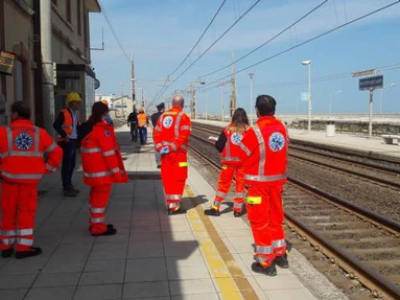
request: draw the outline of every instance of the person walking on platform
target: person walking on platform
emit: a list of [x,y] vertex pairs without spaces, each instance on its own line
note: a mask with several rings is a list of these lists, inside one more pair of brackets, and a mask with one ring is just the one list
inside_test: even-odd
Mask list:
[[91,187],[89,199],[90,208],[90,231],[93,236],[103,236],[114,235],[117,231],[112,224],[105,223],[105,211],[110,198],[113,183],[126,183],[128,180],[123,163],[120,149],[115,135],[113,126],[108,124],[105,120],[109,108],[101,102],[96,102],[92,108],[92,114],[86,123],[84,123],[80,132],[82,160],[82,166],[84,174],[84,183]]
[[[152,114],[150,118],[152,123],[153,129],[155,128],[158,120],[165,110],[165,105],[164,103],[160,103],[157,107],[158,112]],[[157,167],[158,168],[162,167],[161,166],[161,154],[157,151],[155,152],[155,156]]]
[[287,155],[287,133],[283,122],[274,117],[276,102],[273,97],[266,95],[259,95],[256,100],[257,123],[248,131],[243,139],[239,144],[240,149],[239,159],[244,161],[244,182],[247,189],[247,211],[255,242],[255,257],[256,262],[252,264],[252,271],[274,277],[277,273],[275,265],[285,268],[289,268],[286,252],[286,246],[283,227],[284,215],[282,201],[283,186],[286,181]]
[[184,100],[182,96],[178,95],[173,97],[172,102],[172,108],[164,113],[158,120],[154,130],[154,139],[156,150],[162,155],[161,160],[161,176],[165,193],[165,197],[168,213],[170,215],[185,213],[181,206],[181,200],[188,174],[188,169],[187,154],[189,137],[191,133],[191,121],[188,115],[183,112]]
[[16,241],[16,258],[25,258],[41,254],[42,250],[38,247],[33,247],[34,237],[34,226],[36,210],[38,202],[38,184],[44,174],[52,173],[60,166],[62,157],[62,150],[44,129],[34,126],[30,119],[30,109],[21,102],[14,102],[11,107],[11,126],[0,126],[0,161],[1,183],[1,207],[0,248],[2,252],[2,257],[10,257],[14,252],[14,245]]
[[79,192],[79,190],[75,188],[72,183],[72,178],[76,163],[76,154],[78,133],[79,121],[76,113],[80,107],[82,99],[78,93],[72,92],[66,96],[67,107],[61,111],[53,123],[53,127],[59,135],[57,141],[63,150],[63,156],[61,174],[62,172],[62,181],[64,192],[64,196],[69,197],[76,197]]
[[139,135],[141,144],[143,145],[146,143],[147,139],[147,132],[148,118],[146,114],[145,113],[144,108],[141,108],[140,107],[138,117],[137,115],[138,123]]
[[138,114],[137,114],[135,106],[133,107],[133,111],[129,114],[127,122],[128,123],[128,127],[130,127],[130,132],[132,139],[133,142],[137,142],[138,132],[138,126],[137,128],[138,122],[138,117],[137,119]]
[[[105,120],[109,125],[113,125],[114,127],[114,123],[110,115],[108,114],[110,113],[108,113],[105,118]],[[109,104],[107,100],[102,100],[101,102],[107,106],[108,108],[109,106]]]
[[242,107],[235,110],[233,115],[231,124],[223,129],[215,145],[220,154],[222,151],[221,160],[221,169],[217,192],[212,207],[204,211],[205,215],[216,216],[220,216],[220,208],[221,204],[225,199],[228,194],[234,175],[236,179],[234,205],[233,209],[235,218],[244,215],[244,200],[245,196],[244,177],[244,171],[238,156],[240,149],[238,145],[249,128],[249,122],[246,112]]

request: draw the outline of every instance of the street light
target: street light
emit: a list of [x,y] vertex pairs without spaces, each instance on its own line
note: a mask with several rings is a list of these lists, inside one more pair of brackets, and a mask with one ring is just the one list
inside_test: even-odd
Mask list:
[[223,105],[224,99],[223,100],[224,96],[223,85],[222,85],[218,88],[220,88],[221,104],[221,122],[223,122],[224,118],[224,103]]
[[249,73],[250,83],[250,123],[252,126],[253,122],[253,115],[252,117],[253,113],[252,111],[253,109],[253,100],[252,102],[253,94],[253,81],[254,73]]
[[331,93],[330,95],[330,99],[329,114],[333,113],[332,112],[332,101],[334,97],[334,95],[341,93],[341,90],[338,91],[334,93]]
[[189,89],[191,97],[191,104],[190,111],[192,120],[193,118],[194,120],[196,116],[195,105],[195,94],[196,90],[195,89],[196,85],[203,85],[207,84],[203,81],[199,80],[193,82],[192,83],[191,81]]
[[311,131],[311,113],[312,109],[311,85],[311,60],[307,60],[302,62],[302,65],[308,66],[309,76],[309,83],[308,102],[308,132],[310,135]]
[[[381,89],[380,98],[380,114],[384,113],[383,112],[382,109],[383,95],[384,89],[385,88]],[[390,86],[390,88],[393,88],[395,85],[395,83],[391,83]]]

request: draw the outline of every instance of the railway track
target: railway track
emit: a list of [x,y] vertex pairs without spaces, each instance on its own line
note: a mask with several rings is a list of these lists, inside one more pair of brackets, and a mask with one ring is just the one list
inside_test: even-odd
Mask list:
[[[285,222],[288,228],[300,235],[316,249],[322,253],[346,272],[349,278],[357,280],[371,291],[373,296],[388,299],[400,299],[400,224],[318,189],[293,178],[289,178],[284,192]],[[213,144],[205,138],[205,133],[211,134],[212,129],[194,130],[191,142],[191,150],[195,152],[215,168],[219,168],[219,154],[215,149]]]

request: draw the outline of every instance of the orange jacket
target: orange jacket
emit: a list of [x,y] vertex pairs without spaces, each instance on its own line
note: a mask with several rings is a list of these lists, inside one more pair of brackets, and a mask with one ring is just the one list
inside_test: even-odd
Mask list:
[[95,125],[90,133],[84,137],[81,143],[81,150],[82,166],[84,174],[84,184],[91,186],[96,186],[127,182],[128,178],[124,167],[118,143],[114,131],[113,126],[106,123],[106,121]]
[[[44,129],[34,126],[30,120],[18,119],[11,122],[10,126],[4,126],[0,127],[0,165],[1,177],[7,181],[19,183],[38,183],[43,175],[56,171],[60,164],[62,159],[62,151]],[[48,158],[45,160],[44,155],[46,154]]]
[[147,115],[144,113],[140,113],[137,115],[138,121],[138,126],[141,127],[145,127],[147,124]]
[[239,158],[244,161],[244,165],[245,175],[244,179],[246,184],[253,185],[268,185],[286,182],[287,154],[287,133],[284,124],[273,116],[266,116],[258,119],[257,124],[249,129],[239,146],[242,150],[239,154]]
[[[64,123],[62,124],[62,128],[68,137],[69,136],[73,133],[73,118],[69,109],[65,108],[66,109],[61,110],[61,112],[64,116]],[[60,142],[64,140],[64,138],[60,136],[59,136],[56,140]],[[79,124],[79,120],[77,116],[76,115],[77,123],[77,127]]]
[[188,142],[191,131],[191,121],[188,115],[184,113],[181,107],[177,106],[173,106],[171,109],[166,112],[158,119],[156,127],[154,129],[153,136],[155,144],[156,150],[160,151],[163,147],[168,146],[170,151],[174,151],[183,153],[187,153]]
[[227,140],[223,151],[221,155],[221,163],[224,164],[232,164],[236,165],[240,164],[239,154],[241,150],[238,145],[243,139],[244,135],[245,135],[246,131],[245,131],[241,134],[236,131],[236,128],[234,124],[230,124],[230,125],[224,128],[223,129],[225,135]]

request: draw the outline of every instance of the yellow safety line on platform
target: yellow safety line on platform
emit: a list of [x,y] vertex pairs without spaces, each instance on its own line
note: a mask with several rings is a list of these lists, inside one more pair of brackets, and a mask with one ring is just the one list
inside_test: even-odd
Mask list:
[[239,266],[219,235],[209,218],[204,215],[203,209],[199,200],[189,186],[186,186],[185,193],[191,200],[191,206],[196,208],[188,210],[187,216],[201,250],[210,268],[215,281],[223,298],[227,300],[260,300]]

